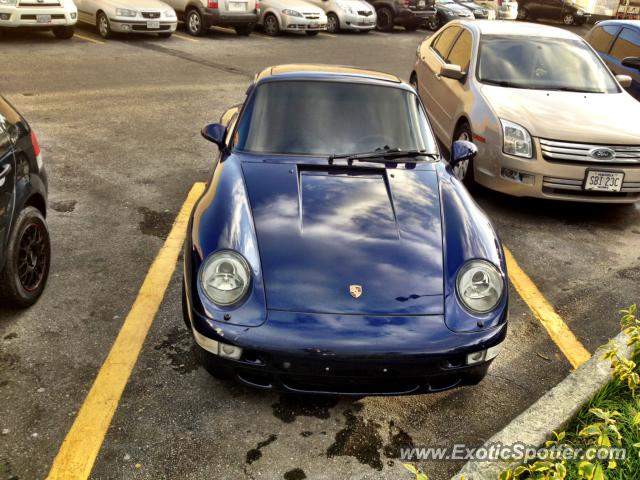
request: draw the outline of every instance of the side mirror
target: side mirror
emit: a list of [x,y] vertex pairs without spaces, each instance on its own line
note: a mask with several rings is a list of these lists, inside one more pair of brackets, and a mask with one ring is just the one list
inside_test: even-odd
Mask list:
[[476,145],[471,142],[467,141],[460,140],[454,142],[452,148],[450,165],[453,167],[459,163],[465,161],[473,159],[477,154],[478,151]]
[[201,133],[204,138],[214,143],[221,149],[225,147],[226,127],[220,124],[209,124],[202,129]]
[[440,73],[441,77],[450,78],[456,80],[462,80],[466,75],[466,73],[462,71],[461,66],[452,64],[445,64],[441,66]]
[[632,68],[640,70],[640,57],[627,57],[622,60],[622,65],[629,68]]
[[627,88],[631,87],[632,83],[632,79],[630,76],[626,75],[616,75],[617,80],[623,88]]

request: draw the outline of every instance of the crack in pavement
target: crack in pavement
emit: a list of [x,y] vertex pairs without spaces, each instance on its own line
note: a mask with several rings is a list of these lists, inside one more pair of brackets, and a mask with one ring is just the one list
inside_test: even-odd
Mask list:
[[123,42],[128,45],[161,53],[206,67],[223,71],[229,73],[243,76],[253,80],[254,76],[254,72],[250,72],[223,64],[202,59],[194,55],[167,47],[147,42]]

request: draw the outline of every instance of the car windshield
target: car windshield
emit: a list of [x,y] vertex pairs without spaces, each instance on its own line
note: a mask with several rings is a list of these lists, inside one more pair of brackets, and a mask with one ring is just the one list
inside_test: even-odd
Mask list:
[[456,3],[452,0],[436,0],[436,4],[442,5],[443,4],[451,4]]
[[259,85],[249,100],[238,126],[235,148],[240,151],[255,153],[272,154],[316,155],[351,154],[387,149],[418,150],[435,154],[437,149],[424,112],[416,95],[412,92],[400,88],[367,84],[330,81],[273,81]]
[[617,85],[610,73],[592,50],[581,40],[523,36],[482,36],[481,42],[478,72],[478,78],[480,82],[515,88],[550,90],[560,90],[596,93],[619,93]]

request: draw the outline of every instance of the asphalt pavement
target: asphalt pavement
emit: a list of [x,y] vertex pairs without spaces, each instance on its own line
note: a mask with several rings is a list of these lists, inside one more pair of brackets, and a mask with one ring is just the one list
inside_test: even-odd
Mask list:
[[[54,256],[49,283],[40,303],[26,311],[0,311],[0,480],[44,478],[132,304],[149,267],[161,247],[192,184],[209,180],[216,152],[200,135],[201,126],[216,120],[227,107],[241,102],[252,75],[268,65],[302,62],[345,64],[387,71],[408,79],[418,44],[429,33],[397,31],[392,33],[267,37],[257,34],[244,38],[220,29],[198,40],[183,33],[168,40],[135,36],[103,41],[89,29],[69,41],[56,40],[48,33],[5,34],[0,41],[0,91],[28,118],[40,140],[51,184],[49,218]],[[516,292],[511,289],[510,328],[504,349],[481,385],[421,396],[349,398],[302,398],[255,391],[211,378],[194,360],[192,341],[180,314],[180,260],[90,475],[96,479],[388,479],[412,478],[398,459],[400,448],[411,446],[479,445],[571,372],[572,367]],[[591,354],[618,331],[618,310],[640,299],[640,207],[561,203],[513,198],[478,188],[474,193],[518,262]],[[460,462],[428,462],[423,465],[434,479],[446,479],[461,466]]]

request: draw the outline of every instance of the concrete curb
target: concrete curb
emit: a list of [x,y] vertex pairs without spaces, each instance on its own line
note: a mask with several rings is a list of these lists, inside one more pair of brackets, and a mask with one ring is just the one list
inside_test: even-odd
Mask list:
[[[493,436],[483,445],[487,448],[494,444],[511,445],[518,443],[536,447],[543,445],[552,433],[562,431],[583,405],[589,401],[607,383],[612,379],[610,361],[603,360],[601,352],[596,352],[591,358],[543,396],[530,407],[509,423],[504,429]],[[500,473],[507,465],[504,461],[472,461],[468,462],[451,480],[460,480],[464,475],[464,480],[497,480]],[[627,345],[628,336],[621,333],[612,340],[620,347],[620,353],[628,357],[632,351]]]

